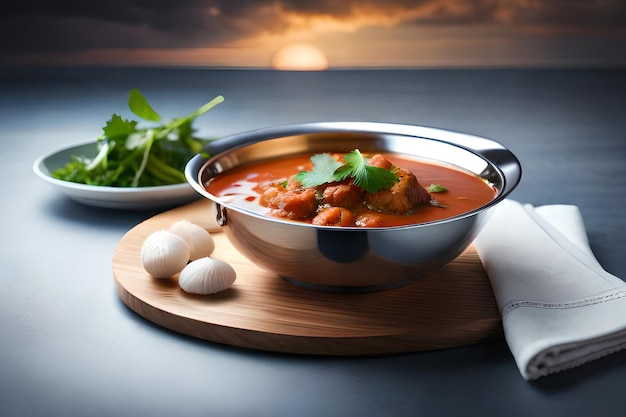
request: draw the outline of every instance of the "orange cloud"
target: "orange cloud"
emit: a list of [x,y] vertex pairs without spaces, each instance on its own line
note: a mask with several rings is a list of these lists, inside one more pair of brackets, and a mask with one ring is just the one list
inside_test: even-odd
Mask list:
[[626,3],[620,0],[480,0],[474,1],[458,0],[387,1],[375,0],[339,2],[341,6],[328,2],[317,2],[314,7],[308,2],[284,1],[259,2],[265,4],[237,16],[243,21],[251,21],[245,26],[253,32],[296,36],[311,33],[340,32],[352,32],[369,27],[393,27],[398,25],[437,26],[497,24],[509,26],[518,30],[549,33],[570,33],[574,30],[584,33],[599,33],[626,34]]

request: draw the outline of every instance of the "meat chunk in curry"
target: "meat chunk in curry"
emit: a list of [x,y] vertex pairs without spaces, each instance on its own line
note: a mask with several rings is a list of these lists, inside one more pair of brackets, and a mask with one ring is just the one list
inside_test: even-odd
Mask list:
[[429,204],[431,200],[431,196],[419,183],[416,177],[408,171],[399,168],[394,171],[400,180],[388,190],[383,190],[373,193],[367,193],[365,197],[365,204],[370,208],[379,211],[394,214],[405,214],[413,210],[416,206]]
[[309,220],[312,224],[328,226],[357,226],[376,227],[379,222],[378,213],[408,215],[421,206],[430,204],[431,196],[420,184],[414,174],[407,170],[395,166],[382,155],[376,154],[370,158],[369,165],[393,171],[399,180],[388,189],[370,193],[355,185],[352,179],[327,183],[306,189],[297,179],[295,175],[279,182],[275,181],[260,185],[261,203],[271,209],[271,215],[296,220]]

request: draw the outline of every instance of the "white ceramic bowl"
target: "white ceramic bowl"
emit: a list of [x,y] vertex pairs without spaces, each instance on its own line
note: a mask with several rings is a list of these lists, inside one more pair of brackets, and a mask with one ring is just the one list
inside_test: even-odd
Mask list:
[[38,176],[49,183],[58,191],[77,202],[91,206],[106,208],[139,210],[148,209],[157,209],[177,206],[198,198],[197,194],[188,183],[183,183],[174,185],[130,188],[126,187],[96,186],[71,182],[57,179],[51,176],[51,172],[62,167],[71,161],[72,155],[94,158],[97,153],[97,142],[93,142],[68,147],[41,156],[33,163],[33,170]]

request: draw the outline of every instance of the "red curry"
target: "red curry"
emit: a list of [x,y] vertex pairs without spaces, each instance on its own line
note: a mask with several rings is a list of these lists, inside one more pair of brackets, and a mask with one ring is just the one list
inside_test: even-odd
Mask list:
[[[295,178],[298,173],[312,169],[311,155],[304,155],[246,165],[218,175],[206,184],[207,191],[234,206],[270,216],[326,226],[386,227],[406,225],[434,221],[455,216],[473,210],[491,201],[496,195],[495,188],[476,175],[451,166],[389,154],[376,154],[369,160],[371,164],[392,170],[398,174],[399,182],[389,189],[370,193],[361,190],[348,180],[328,183],[314,187],[306,188]],[[445,192],[428,192],[431,184],[442,185]]]

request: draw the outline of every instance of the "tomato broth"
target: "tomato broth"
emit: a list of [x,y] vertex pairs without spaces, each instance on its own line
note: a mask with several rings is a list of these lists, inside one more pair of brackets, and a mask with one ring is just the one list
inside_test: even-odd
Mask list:
[[[382,227],[400,226],[435,221],[456,216],[478,208],[492,201],[496,196],[496,189],[483,179],[471,173],[452,166],[421,159],[382,153],[384,157],[397,166],[413,173],[423,188],[428,189],[429,185],[436,184],[444,186],[446,191],[429,193],[436,203],[418,207],[409,214],[400,214],[376,213],[382,220]],[[260,184],[270,181],[279,181],[284,180],[302,171],[312,170],[311,153],[241,166],[220,174],[210,180],[205,186],[206,190],[224,202],[248,211],[271,216],[271,210],[261,203],[261,195],[257,190]]]

